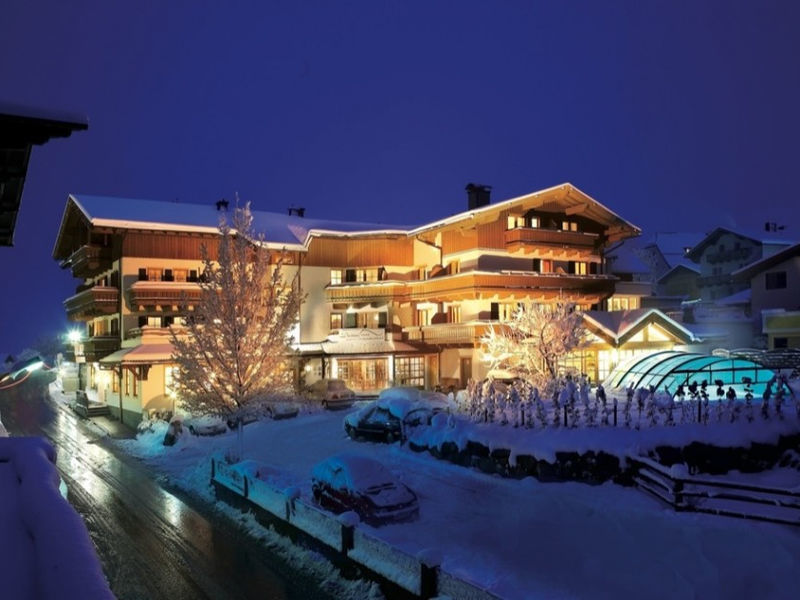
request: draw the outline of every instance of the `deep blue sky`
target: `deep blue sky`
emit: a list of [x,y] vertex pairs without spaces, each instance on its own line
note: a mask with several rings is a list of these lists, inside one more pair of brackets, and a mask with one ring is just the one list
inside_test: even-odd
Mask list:
[[258,209],[282,211],[289,205],[306,206],[309,215],[406,224],[436,219],[465,209],[464,185],[471,180],[491,184],[495,201],[569,181],[648,232],[710,229],[719,224],[760,226],[766,219],[786,224],[790,237],[798,237],[799,203],[795,183],[800,135],[800,2],[654,2],[368,1],[358,2],[142,2],[5,0],[0,8],[0,100],[87,114],[90,130],[33,149],[13,249],[0,248],[0,350],[14,352],[43,333],[67,329],[62,303],[77,283],[49,257],[69,192],[211,203],[236,191]]

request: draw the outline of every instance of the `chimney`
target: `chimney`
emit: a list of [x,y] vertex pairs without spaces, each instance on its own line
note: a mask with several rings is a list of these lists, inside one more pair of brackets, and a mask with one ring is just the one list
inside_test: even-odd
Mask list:
[[304,217],[305,209],[304,207],[289,207],[288,209],[288,213],[291,217],[291,215],[295,214],[299,217],[302,218]]
[[217,211],[227,211],[229,203],[228,201],[223,198],[215,203]]
[[479,208],[490,204],[490,198],[491,186],[483,185],[482,184],[468,183],[465,189],[466,189],[468,198],[468,209],[471,210]]

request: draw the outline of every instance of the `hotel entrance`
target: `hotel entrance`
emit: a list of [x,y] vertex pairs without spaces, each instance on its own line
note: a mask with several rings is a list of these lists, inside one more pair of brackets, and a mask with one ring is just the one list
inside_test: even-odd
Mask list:
[[347,386],[358,393],[375,393],[389,386],[389,379],[388,358],[353,359],[337,359],[338,378],[344,380]]

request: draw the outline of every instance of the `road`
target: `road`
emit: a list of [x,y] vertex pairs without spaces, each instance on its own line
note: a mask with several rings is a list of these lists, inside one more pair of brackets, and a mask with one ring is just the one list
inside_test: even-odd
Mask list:
[[54,377],[49,373],[37,372],[22,384],[0,392],[0,418],[11,436],[28,435],[45,436],[56,446],[58,454],[57,467],[68,488],[68,499],[85,521],[112,590],[119,600],[160,599],[321,599],[331,597],[280,558],[272,555],[228,520],[195,501],[174,495],[159,486],[145,468],[132,459],[116,456],[105,447],[99,433],[69,411],[54,405],[47,396],[47,385]]

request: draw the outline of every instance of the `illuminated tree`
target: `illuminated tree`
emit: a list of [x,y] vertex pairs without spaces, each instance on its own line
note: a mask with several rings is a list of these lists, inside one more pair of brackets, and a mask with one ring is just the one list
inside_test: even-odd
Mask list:
[[201,297],[191,312],[182,307],[187,317],[185,330],[173,327],[171,333],[175,361],[178,366],[177,389],[182,405],[192,413],[232,418],[238,422],[240,458],[242,453],[242,416],[247,412],[259,410],[265,398],[288,387],[292,378],[287,359],[289,353],[290,331],[297,322],[301,296],[297,274],[292,277],[286,275],[284,265],[285,254],[267,250],[262,237],[253,233],[251,208],[247,205],[234,208],[231,226],[224,217],[219,226],[220,237],[217,262],[212,261],[205,246],[201,249],[204,269],[200,284]]
[[482,339],[483,359],[491,369],[504,369],[550,394],[559,375],[559,366],[568,354],[585,346],[585,332],[580,314],[575,310],[575,305],[567,302],[558,302],[554,304],[537,304],[529,301],[520,305],[510,320],[490,329]]

